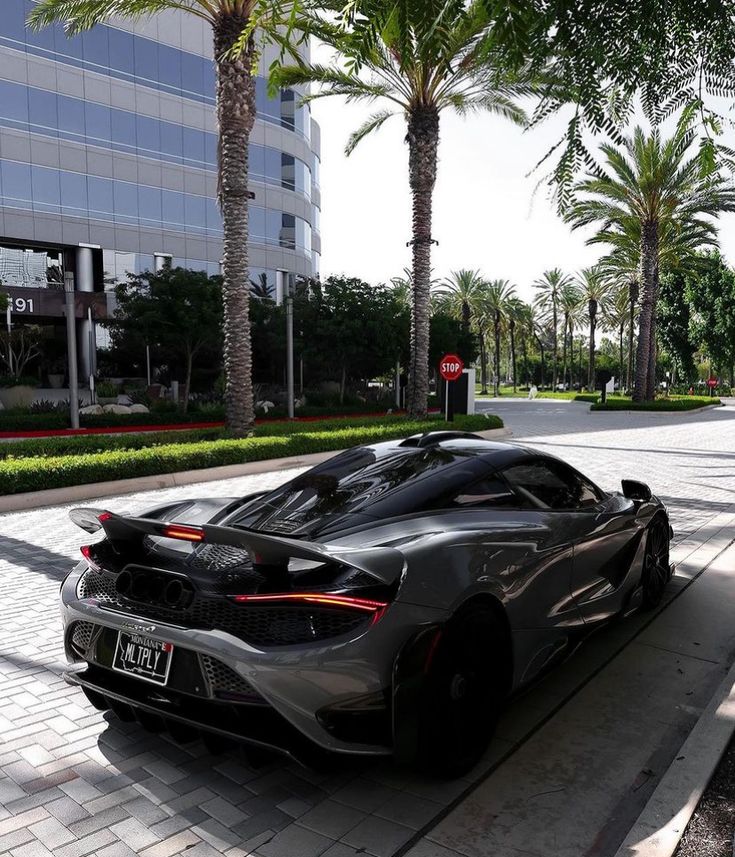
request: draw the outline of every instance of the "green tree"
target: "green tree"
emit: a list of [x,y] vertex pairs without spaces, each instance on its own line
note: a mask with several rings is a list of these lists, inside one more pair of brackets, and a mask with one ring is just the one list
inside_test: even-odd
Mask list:
[[687,276],[685,270],[679,269],[662,273],[659,286],[660,290],[657,305],[657,334],[662,345],[670,356],[674,371],[673,383],[692,383],[696,378],[696,370],[694,362],[695,345],[690,338],[690,303],[686,296]]
[[598,313],[605,313],[607,308],[607,302],[610,296],[610,284],[604,277],[602,272],[598,267],[594,266],[583,269],[577,279],[577,284],[582,302],[586,303],[587,312],[589,323],[589,348],[587,386],[590,391],[595,388],[595,341]]
[[248,304],[250,288],[248,272],[248,144],[256,113],[254,68],[257,55],[254,33],[256,24],[262,34],[275,32],[282,19],[278,0],[270,3],[257,0],[41,0],[32,10],[29,17],[30,25],[38,28],[60,22],[68,35],[77,34],[98,24],[119,18],[136,20],[171,10],[184,12],[208,23],[212,27],[216,76],[216,107],[219,130],[219,161],[218,194],[223,223],[224,241],[222,260],[224,311],[223,339],[224,343],[226,421],[230,431],[237,436],[244,436],[252,426],[254,419],[251,342]]
[[117,285],[115,292],[118,304],[112,321],[108,323],[114,348],[124,351],[137,350],[142,353],[146,344],[154,345],[162,358],[166,360],[170,356],[182,363],[184,372],[183,411],[187,411],[191,387],[192,373],[196,359],[208,350],[218,351],[222,334],[222,282],[220,277],[209,277],[206,273],[177,267],[156,272],[146,271],[138,275],[129,275],[128,281]]
[[552,390],[555,390],[558,382],[558,317],[561,292],[570,282],[570,278],[559,269],[555,268],[544,272],[541,278],[533,284],[538,291],[534,304],[550,322],[553,333],[552,347],[553,351]]
[[481,394],[487,394],[486,347],[484,333],[479,323],[482,312],[482,304],[485,282],[478,270],[463,269],[451,273],[450,277],[440,283],[433,293],[441,297],[441,308],[453,317],[461,321],[464,333],[468,338],[472,329],[477,332],[480,352],[481,372]]
[[406,123],[409,158],[409,182],[412,195],[412,281],[413,293],[408,398],[408,409],[411,416],[423,416],[427,411],[431,260],[433,193],[437,172],[437,157],[441,112],[450,109],[463,113],[480,110],[489,111],[521,125],[526,117],[516,100],[532,92],[529,79],[521,67],[511,74],[495,62],[489,35],[494,19],[485,0],[414,0],[398,3],[394,0],[353,0],[346,15],[344,0],[325,0],[317,5],[328,12],[318,11],[301,19],[298,26],[336,50],[337,60],[328,66],[300,62],[276,69],[273,79],[276,86],[316,84],[320,87],[310,98],[337,95],[353,101],[386,103],[386,107],[375,112],[351,135],[346,150],[348,155],[360,141],[394,115],[401,115]]
[[[563,355],[562,359],[563,365],[562,377],[564,385],[568,384],[571,389],[572,381],[574,356],[573,351],[573,336],[574,328],[582,302],[582,296],[576,284],[571,279],[563,285],[559,294],[558,302],[563,321],[562,327],[563,345]],[[570,358],[572,366],[570,370],[569,381],[567,381],[568,357]],[[569,351],[567,347],[569,341]]]
[[727,372],[732,386],[735,381],[733,370],[735,362],[735,273],[725,262],[719,253],[713,253],[703,258],[703,264],[699,271],[689,273],[686,278],[685,299],[690,304],[689,335],[692,343],[703,349],[709,356],[714,370],[721,373]]
[[601,223],[601,230],[589,242],[614,243],[615,237],[629,244],[631,236],[636,237],[639,248],[641,290],[638,339],[633,397],[636,401],[653,398],[655,390],[655,317],[662,238],[676,232],[680,225],[699,234],[711,234],[712,226],[701,216],[716,217],[723,211],[735,210],[735,190],[722,176],[711,171],[703,156],[703,148],[691,151],[696,138],[691,128],[693,115],[685,111],[672,137],[664,139],[656,129],[647,136],[639,126],[620,148],[607,143],[600,147],[606,163],[577,184],[579,197],[567,211],[566,218],[575,228]]
[[511,285],[509,281],[499,279],[487,283],[484,290],[483,303],[483,315],[487,326],[492,325],[494,347],[493,395],[497,398],[500,394],[500,357],[501,335],[503,324],[507,319],[511,305],[511,300],[515,295],[515,286]]

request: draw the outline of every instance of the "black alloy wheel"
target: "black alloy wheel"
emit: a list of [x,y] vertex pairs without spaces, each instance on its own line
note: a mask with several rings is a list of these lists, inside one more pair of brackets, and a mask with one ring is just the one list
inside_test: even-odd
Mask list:
[[419,742],[417,767],[427,773],[448,778],[460,776],[472,769],[481,759],[496,727],[499,712],[506,693],[505,687],[510,655],[506,641],[493,610],[483,605],[474,605],[460,611],[445,627],[428,665],[419,722]]
[[666,520],[657,516],[648,528],[641,583],[642,589],[642,609],[651,609],[659,605],[670,578],[669,547],[669,528]]

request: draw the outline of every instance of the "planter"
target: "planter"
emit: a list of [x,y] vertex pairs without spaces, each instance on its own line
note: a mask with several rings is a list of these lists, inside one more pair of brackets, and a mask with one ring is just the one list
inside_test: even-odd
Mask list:
[[34,395],[34,387],[23,385],[0,388],[0,401],[5,409],[9,409],[30,406]]
[[54,389],[58,389],[62,388],[64,379],[64,374],[49,374],[48,379],[50,387]]

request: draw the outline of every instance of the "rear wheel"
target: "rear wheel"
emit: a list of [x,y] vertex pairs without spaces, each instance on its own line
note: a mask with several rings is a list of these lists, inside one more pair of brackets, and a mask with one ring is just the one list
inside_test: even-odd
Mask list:
[[656,517],[648,528],[641,583],[642,591],[642,609],[651,609],[657,606],[661,601],[670,577],[669,550],[669,529],[667,521],[661,517]]
[[506,639],[493,610],[481,604],[460,611],[446,626],[429,663],[419,717],[419,738],[417,766],[426,772],[445,777],[460,776],[474,767],[481,758],[495,729],[500,708],[506,693],[510,654]]

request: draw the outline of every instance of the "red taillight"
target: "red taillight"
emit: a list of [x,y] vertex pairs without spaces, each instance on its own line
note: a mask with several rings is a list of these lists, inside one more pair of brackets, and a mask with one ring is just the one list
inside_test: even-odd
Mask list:
[[100,514],[99,514],[97,519],[101,523],[103,523],[113,517],[112,513],[108,512],[109,511],[105,511]]
[[234,596],[234,600],[239,603],[288,602],[297,602],[325,606],[334,606],[355,609],[374,614],[382,613],[389,603],[369,599],[326,593],[283,593],[281,594],[255,595],[240,595]]
[[85,545],[80,548],[80,550],[84,558],[87,562],[90,568],[96,571],[100,571],[100,567],[92,557],[91,552],[91,546]]
[[175,524],[163,526],[162,534],[164,537],[194,542],[200,542],[204,540],[204,533],[201,528]]

